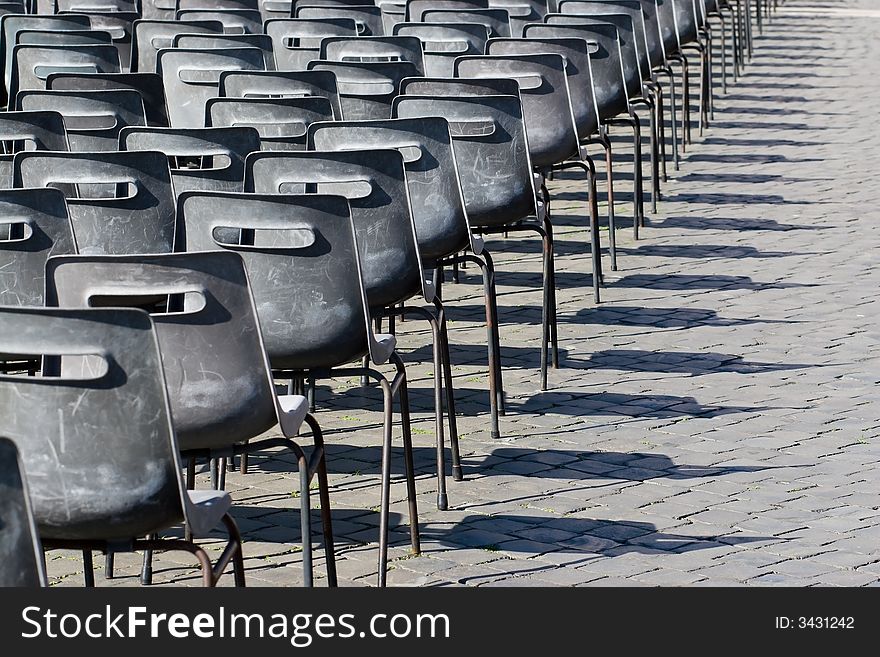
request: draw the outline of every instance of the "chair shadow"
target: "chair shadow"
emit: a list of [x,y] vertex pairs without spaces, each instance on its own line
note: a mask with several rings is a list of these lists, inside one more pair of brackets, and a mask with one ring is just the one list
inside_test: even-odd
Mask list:
[[829,226],[794,224],[787,224],[768,219],[753,219],[712,217],[672,216],[659,221],[651,221],[646,223],[651,227],[662,228],[674,228],[710,230],[725,230],[745,232],[754,231],[786,232],[791,231],[817,231],[830,230]]
[[695,376],[712,373],[757,374],[820,367],[822,365],[803,363],[770,363],[745,361],[742,356],[712,352],[673,352],[618,349],[593,352],[585,359],[576,361],[566,359],[566,367],[576,366],[586,369],[606,369],[626,371],[639,371],[688,374]]
[[618,248],[618,255],[681,258],[714,258],[737,259],[754,258],[759,259],[809,255],[815,254],[800,252],[778,251],[762,251],[754,247],[737,245],[675,244],[666,245],[662,244],[645,244],[635,248]]
[[777,282],[755,282],[752,278],[745,276],[717,275],[653,274],[631,274],[614,281],[610,281],[609,285],[613,287],[634,288],[642,288],[658,290],[685,290],[689,291],[704,290],[748,290],[757,291],[773,289],[792,289],[816,287],[820,284],[813,284]]

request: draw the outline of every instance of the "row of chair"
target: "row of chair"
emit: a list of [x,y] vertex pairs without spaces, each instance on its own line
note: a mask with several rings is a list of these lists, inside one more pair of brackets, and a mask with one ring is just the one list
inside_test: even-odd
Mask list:
[[[328,582],[335,585],[335,563],[323,439],[309,395],[317,379],[346,375],[372,377],[383,390],[379,582],[384,585],[387,560],[394,400],[399,404],[413,552],[419,543],[406,368],[396,351],[393,318],[414,315],[431,321],[433,341],[438,508],[447,508],[445,432],[448,428],[453,478],[462,478],[445,310],[442,299],[443,269],[474,261],[483,271],[490,392],[490,433],[497,438],[504,407],[493,262],[484,240],[493,233],[538,232],[543,244],[541,383],[546,389],[548,365],[558,366],[552,217],[546,180],[557,171],[575,167],[586,173],[595,300],[603,279],[595,169],[585,147],[599,142],[612,162],[608,127],[623,119],[636,134],[635,231],[641,224],[640,122],[631,105],[638,99],[651,109],[656,203],[664,127],[657,71],[637,34],[636,24],[661,2],[594,1],[605,10],[522,26],[523,37],[486,39],[483,54],[455,55],[451,77],[426,77],[425,41],[417,37],[321,36],[318,65],[295,71],[266,71],[266,49],[184,41],[189,24],[156,51],[156,72],[57,70],[78,64],[36,58],[26,65],[45,88],[22,89],[20,72],[31,44],[18,43],[8,15],[0,18],[14,109],[0,115],[7,188],[0,191],[0,325],[2,433],[21,449],[43,546],[83,549],[88,584],[93,584],[91,551],[107,552],[109,576],[115,551],[145,550],[143,581],[150,581],[152,549],[184,549],[198,556],[207,586],[232,562],[237,584],[244,584],[241,539],[229,512],[224,463],[268,447],[287,447],[298,460],[305,584],[313,583],[309,486],[317,478]],[[356,94],[342,68],[376,70],[393,64],[410,67],[395,84],[385,112],[375,118],[357,113]],[[229,541],[215,565],[194,541],[223,524]],[[113,109],[113,125],[100,125],[110,112],[38,104],[40,98],[86,99]],[[86,60],[104,45],[67,43],[40,47]],[[197,459],[212,463],[213,491],[193,491]],[[702,114],[711,109],[711,63],[705,51]],[[614,267],[613,185],[609,167],[609,246]],[[235,112],[249,101],[276,111],[245,118]],[[628,34],[637,75],[628,79],[622,53]],[[200,118],[193,126],[174,121],[178,105]],[[160,533],[184,522],[184,539],[159,538]],[[307,454],[298,435],[307,426],[314,446]],[[176,82],[209,88],[196,97]],[[289,380],[287,395],[277,395],[274,381]],[[390,381],[375,368],[387,364],[395,369]],[[258,439],[276,425],[282,437]],[[647,73],[638,68],[641,55],[649,57]],[[310,102],[314,117],[301,116]]]

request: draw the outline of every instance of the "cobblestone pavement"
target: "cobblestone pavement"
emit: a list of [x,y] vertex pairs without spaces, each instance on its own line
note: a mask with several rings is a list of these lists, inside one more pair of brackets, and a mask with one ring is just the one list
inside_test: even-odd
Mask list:
[[[873,1],[789,1],[756,41],[755,57],[743,78],[717,101],[715,121],[664,188],[665,198],[637,243],[627,226],[619,231],[620,270],[608,273],[602,305],[592,304],[584,216],[584,184],[572,176],[551,183],[558,234],[559,335],[563,367],[551,373],[549,391],[539,391],[540,259],[537,241],[522,237],[491,243],[497,262],[507,411],[500,441],[489,437],[480,280],[474,268],[466,269],[460,285],[447,286],[465,482],[449,482],[450,511],[436,511],[429,333],[423,324],[408,320],[399,330],[412,387],[423,554],[410,557],[400,447],[395,445],[390,585],[526,586],[531,585],[872,585],[880,581],[880,488],[876,483],[880,454],[880,331],[878,325],[880,214],[877,209],[880,141],[877,130],[880,12]],[[318,389],[319,420],[327,429],[332,506],[341,586],[374,585],[376,577],[381,406],[378,390],[351,380]],[[291,457],[253,458],[250,474],[228,476],[245,542],[248,585],[297,585],[301,580],[297,479]],[[192,559],[183,553],[156,556],[156,581],[199,585]],[[80,585],[82,566],[76,553],[51,554],[48,568],[54,583]],[[136,585],[137,555],[118,555],[118,579],[97,584]],[[623,167],[616,189],[625,192],[631,178]],[[617,212],[630,214],[624,193]],[[317,558],[317,574],[324,577],[324,559]]]

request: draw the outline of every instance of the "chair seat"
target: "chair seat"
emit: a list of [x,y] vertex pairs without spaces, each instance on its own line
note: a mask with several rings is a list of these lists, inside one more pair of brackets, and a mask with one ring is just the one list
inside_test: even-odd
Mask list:
[[185,513],[187,522],[194,537],[204,537],[217,527],[225,513],[230,509],[232,502],[230,495],[226,491],[204,490],[186,490]]

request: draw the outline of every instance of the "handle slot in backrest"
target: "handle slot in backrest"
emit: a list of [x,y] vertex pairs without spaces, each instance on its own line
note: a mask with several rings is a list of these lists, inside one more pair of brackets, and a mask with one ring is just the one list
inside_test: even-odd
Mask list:
[[457,120],[449,121],[449,127],[451,138],[463,138],[486,137],[493,135],[496,131],[497,127],[494,119],[480,118],[466,120]]
[[89,307],[115,307],[138,308],[156,316],[189,315],[201,312],[207,305],[205,290],[200,287],[189,286],[185,287],[154,286],[139,284],[135,287],[129,288],[124,284],[114,283],[102,290],[99,284],[96,289],[89,294],[87,301]]
[[278,193],[285,194],[321,194],[343,196],[349,200],[359,200],[368,198],[373,192],[373,181],[367,178],[362,179],[321,181],[281,181],[278,186]]
[[50,74],[57,73],[92,74],[100,72],[95,64],[62,64],[39,64],[33,67],[33,74],[39,79],[44,81],[48,78]]
[[424,55],[441,54],[462,54],[468,52],[470,45],[466,40],[456,39],[443,40],[431,39],[423,42]]

